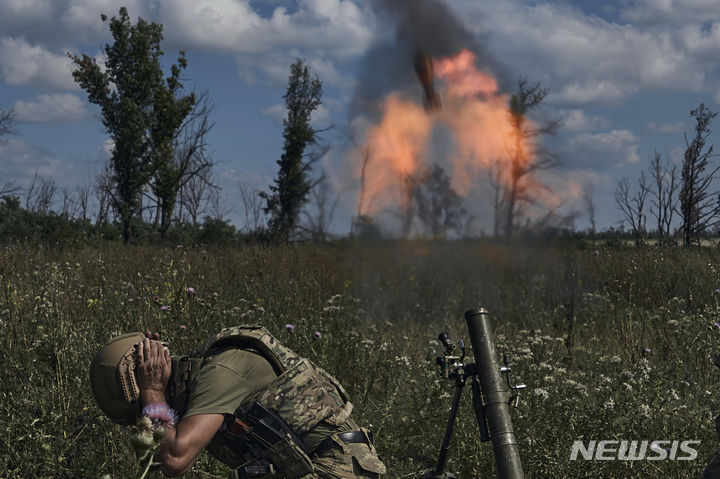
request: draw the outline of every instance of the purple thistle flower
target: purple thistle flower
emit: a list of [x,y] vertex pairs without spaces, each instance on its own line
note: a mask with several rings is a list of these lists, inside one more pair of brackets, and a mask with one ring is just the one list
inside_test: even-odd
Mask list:
[[295,328],[296,327],[292,324],[289,323],[285,325],[285,329],[289,332],[293,332]]
[[713,326],[718,329],[720,329],[720,323],[716,322],[714,322]]
[[168,311],[170,309],[169,306],[165,305],[164,305],[159,308],[163,311]]
[[315,331],[314,334],[315,339],[321,339],[322,335],[320,331]]
[[186,325],[180,325],[179,329],[182,331],[186,331],[187,328]]
[[187,293],[193,295],[191,294],[195,294],[195,289],[192,287],[187,287],[186,290]]
[[651,353],[651,349],[646,347],[645,349],[644,347],[644,350],[645,354],[649,354]]

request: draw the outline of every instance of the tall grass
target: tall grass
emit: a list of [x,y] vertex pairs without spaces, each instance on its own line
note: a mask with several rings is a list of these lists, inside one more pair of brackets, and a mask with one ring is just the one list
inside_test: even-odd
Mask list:
[[[132,477],[135,465],[126,430],[105,419],[93,401],[86,372],[94,351],[115,333],[149,329],[170,340],[173,353],[186,354],[224,326],[261,323],[289,345],[338,376],[351,394],[358,422],[372,425],[378,448],[393,478],[414,478],[434,465],[444,429],[454,384],[440,378],[434,359],[440,351],[435,337],[442,331],[467,341],[463,312],[482,305],[491,311],[499,350],[508,354],[515,378],[529,385],[513,418],[527,477],[697,477],[718,444],[712,419],[720,410],[717,381],[720,375],[709,360],[720,339],[720,257],[715,250],[646,249],[642,250],[587,249],[570,245],[503,245],[481,241],[435,243],[418,241],[360,245],[351,243],[234,248],[137,246],[125,248],[110,243],[81,249],[8,244],[0,248],[0,424],[4,453],[0,455],[0,477]],[[701,440],[696,461],[569,461],[572,441],[594,439]],[[488,477],[494,469],[491,444],[481,444],[468,390],[461,406],[447,468],[461,477]],[[225,477],[224,467],[204,454],[188,477]]]

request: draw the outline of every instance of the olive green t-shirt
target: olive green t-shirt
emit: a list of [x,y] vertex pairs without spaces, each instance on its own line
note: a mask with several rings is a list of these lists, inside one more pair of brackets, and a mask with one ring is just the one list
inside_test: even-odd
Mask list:
[[200,414],[233,414],[237,408],[241,404],[253,393],[261,389],[277,377],[270,363],[254,351],[231,348],[206,358],[190,387],[190,396],[185,417]]
[[[277,377],[270,363],[255,351],[231,348],[207,357],[190,386],[190,395],[187,410],[183,417],[201,414],[234,414],[238,406],[254,393],[260,390]],[[308,449],[312,450],[322,440],[333,433],[358,429],[357,424],[350,418],[341,426],[333,426],[323,421],[309,431],[303,439]]]

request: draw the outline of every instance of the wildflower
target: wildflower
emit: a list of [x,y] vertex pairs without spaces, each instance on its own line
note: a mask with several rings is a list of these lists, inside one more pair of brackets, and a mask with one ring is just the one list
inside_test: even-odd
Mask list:
[[186,331],[187,328],[186,325],[180,325],[179,329],[182,331]]
[[646,354],[650,354],[651,352],[651,348],[646,348],[648,347],[644,348],[644,353]]
[[165,305],[164,305],[159,308],[163,311],[167,311],[171,308],[169,306]]
[[598,256],[600,254],[599,250],[595,250],[593,253],[593,256]]
[[217,298],[219,296],[217,292],[213,292],[213,297]]
[[285,325],[285,327],[286,331],[291,332],[293,332],[295,328],[295,325],[289,323]]
[[315,331],[314,334],[315,339],[321,339],[322,335],[320,331]]
[[189,295],[195,294],[195,289],[192,287],[187,287],[186,290],[187,294],[191,294]]
[[541,399],[547,399],[549,396],[549,392],[546,390],[542,388],[537,388],[533,390],[533,394],[536,396],[539,396],[543,398]]
[[720,323],[716,322],[714,322],[713,325],[715,328],[720,329]]

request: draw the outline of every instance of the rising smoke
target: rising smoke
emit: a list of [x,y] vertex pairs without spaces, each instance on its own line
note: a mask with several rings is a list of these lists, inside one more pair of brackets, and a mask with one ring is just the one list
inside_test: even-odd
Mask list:
[[350,108],[350,120],[362,114],[372,118],[377,118],[378,108],[384,98],[391,92],[400,90],[405,91],[418,89],[418,81],[413,70],[412,58],[419,47],[433,58],[446,57],[457,53],[463,49],[468,49],[475,54],[477,67],[492,74],[499,82],[501,91],[505,91],[509,84],[505,70],[483,47],[481,38],[469,31],[442,0],[370,0],[380,14],[378,24],[377,39],[367,52],[360,68],[359,79]]

